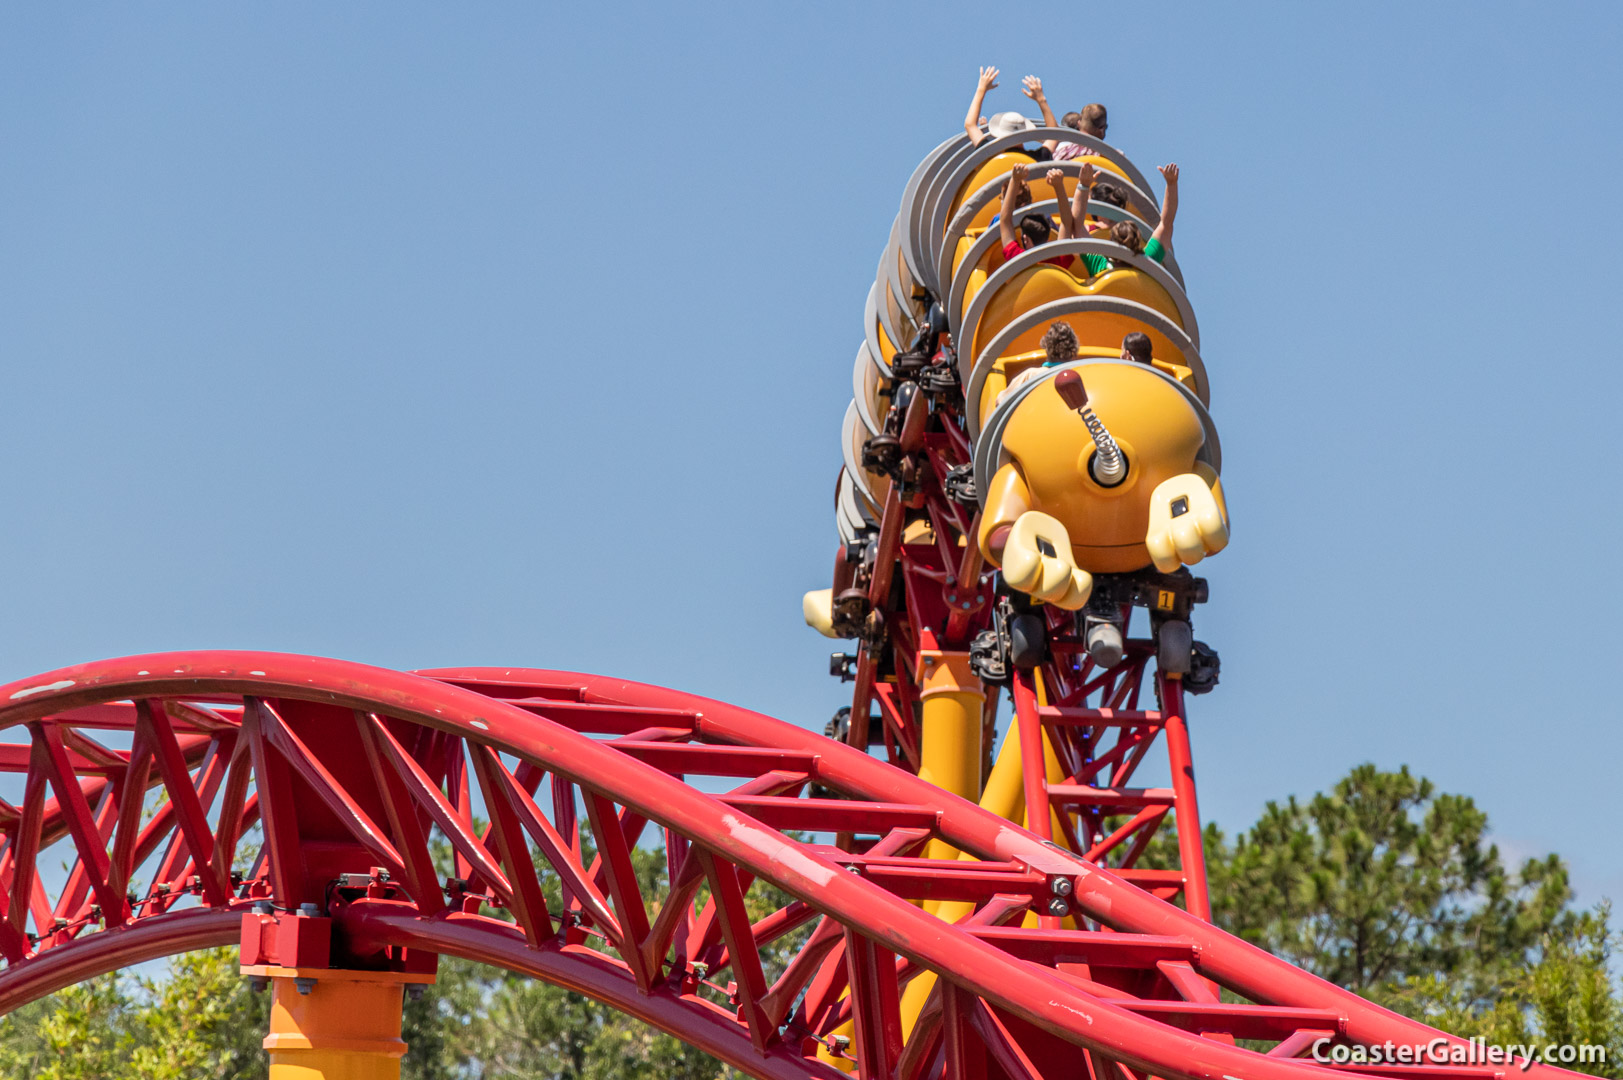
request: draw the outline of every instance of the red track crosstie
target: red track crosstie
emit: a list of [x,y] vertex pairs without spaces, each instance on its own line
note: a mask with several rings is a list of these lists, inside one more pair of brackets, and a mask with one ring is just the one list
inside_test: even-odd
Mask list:
[[[469,957],[573,988],[666,1030],[756,1077],[840,1076],[813,1051],[832,1043],[866,1077],[1088,1076],[1094,1079],[1307,1080],[1347,1071],[1303,1057],[1314,1041],[1426,1043],[1440,1033],[1380,1009],[1224,933],[1116,875],[853,748],[749,711],[668,689],[560,671],[475,669],[409,674],[325,659],[262,653],[204,652],[133,657],[68,668],[0,688],[0,769],[23,777],[19,802],[0,801],[0,1012],[91,976],[155,957],[237,941],[243,913],[270,904],[278,920],[330,916],[350,965],[388,967],[425,952]],[[633,847],[663,840],[670,893],[663,907],[644,897],[630,865]],[[927,971],[938,981],[906,1042],[897,1006],[903,987]],[[1413,1080],[1508,1074],[1492,1067],[1388,1066],[1358,1070]],[[980,861],[930,861],[917,856],[927,839],[941,838]],[[444,883],[429,854],[432,831],[455,849],[456,872]],[[920,909],[920,900],[964,900],[969,914],[950,924]],[[1081,930],[1020,926],[1026,912],[1067,912]],[[752,916],[744,903],[767,882],[790,898]],[[855,834],[852,852],[831,844],[833,833]],[[1274,1044],[1266,1053],[1239,1047],[1236,1038]],[[66,853],[66,876],[43,873]]]

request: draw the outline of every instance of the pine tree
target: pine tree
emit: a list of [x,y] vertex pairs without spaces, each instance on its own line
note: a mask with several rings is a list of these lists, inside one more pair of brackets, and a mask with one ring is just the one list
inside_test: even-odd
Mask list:
[[[1612,933],[1606,904],[1585,913],[1572,909],[1567,867],[1554,853],[1508,871],[1496,846],[1487,842],[1487,817],[1468,796],[1440,794],[1429,780],[1364,764],[1355,768],[1327,794],[1267,804],[1258,822],[1229,841],[1215,824],[1203,835],[1214,920],[1218,925],[1328,980],[1443,1030],[1504,1045],[1534,1041],[1607,1046],[1607,1062],[1567,1066],[1603,1076],[1623,1077],[1623,993],[1610,973]],[[1143,866],[1177,866],[1176,829],[1165,828],[1145,853]]]

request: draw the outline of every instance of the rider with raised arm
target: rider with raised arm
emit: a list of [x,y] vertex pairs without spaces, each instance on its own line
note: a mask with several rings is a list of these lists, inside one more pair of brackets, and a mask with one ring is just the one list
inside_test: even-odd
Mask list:
[[[1178,208],[1179,166],[1173,163],[1158,168],[1167,183],[1160,221],[1147,242],[1143,240],[1137,223],[1123,221],[1116,222],[1109,230],[1108,239],[1163,264],[1169,249]],[[1074,235],[1074,222],[1082,217],[1098,172],[1091,164],[1084,164],[1079,171],[1077,186],[1067,213],[1061,215],[1061,239]],[[1113,263],[1106,255],[1083,254],[1082,259],[1091,277],[1109,269]],[[1071,222],[1071,231],[1067,231],[1067,222]]]
[[964,121],[964,129],[970,140],[972,146],[977,146],[989,136],[980,127],[986,121],[982,113],[985,97],[989,90],[996,88],[999,71],[996,67],[987,66],[980,68],[977,86]]
[[[1035,128],[1033,122],[1019,112],[999,112],[988,121],[982,114],[986,94],[997,87],[999,68],[987,66],[980,69],[976,90],[965,118],[964,129],[974,147],[988,139],[1000,137]],[[1044,93],[1041,81],[1037,76],[1026,76],[1023,80],[1023,93],[1037,104],[1042,113],[1044,126],[1052,128],[1059,126]],[[1049,160],[1059,140],[1050,138],[1034,150],[1021,149],[1038,160]],[[987,124],[987,130],[981,130],[982,123]]]
[[[1003,254],[1006,260],[1016,257],[1023,251],[1048,241],[1052,234],[1052,226],[1046,214],[1031,213],[1014,225],[1014,212],[1020,204],[1020,196],[1027,186],[1028,166],[1016,164],[1005,184],[1000,211],[997,219]],[[1041,261],[1069,269],[1074,261],[1074,255],[1061,255]],[[1049,182],[1055,186],[1057,198],[1063,202],[1063,188],[1056,178],[1058,171],[1053,169],[1048,175]]]
[[[1179,167],[1175,162],[1158,168],[1165,181],[1166,189],[1159,223],[1152,234],[1151,242],[1159,245],[1162,250],[1160,254],[1152,255],[1158,262],[1164,261],[1164,253],[1171,248],[1174,222],[1177,214],[1179,198]],[[1144,250],[1149,254],[1149,244]]]
[[[1067,196],[1063,184],[1064,172],[1057,168],[1050,168],[1044,176],[1053,191],[1056,202],[1059,221],[1059,239],[1064,240],[1077,237],[1077,209],[1074,198]],[[1091,166],[1084,166],[1083,170],[1079,172],[1077,192],[1083,192],[1083,174],[1087,173],[1090,178],[1093,171]]]
[[[1046,98],[1040,77],[1027,75],[1023,80],[1023,94],[1034,101],[1040,110],[1045,128],[1055,128],[1060,126]],[[1051,156],[1058,144],[1058,139],[1047,139],[1041,145]]]
[[[1108,233],[1109,224],[1102,219],[1085,214],[1089,201],[1104,201],[1125,210],[1127,206],[1126,194],[1116,184],[1097,181],[1098,171],[1090,162],[1079,168],[1077,187],[1068,201],[1059,187],[1055,186],[1055,196],[1062,204],[1059,215],[1061,222],[1060,239],[1067,239],[1076,237],[1087,238],[1095,233],[1088,225],[1089,221],[1100,222],[1100,233]],[[1051,184],[1060,170],[1052,169],[1047,173]]]

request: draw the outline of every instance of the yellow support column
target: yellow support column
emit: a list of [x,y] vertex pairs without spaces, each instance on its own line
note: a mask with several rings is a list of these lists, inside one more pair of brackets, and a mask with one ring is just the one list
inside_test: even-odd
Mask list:
[[269,1080],[399,1080],[401,1060],[408,1047],[401,1037],[403,995],[406,984],[434,982],[433,975],[334,969],[243,966],[244,975],[270,979],[273,992],[268,1034],[263,1044],[270,1056]]
[[[1027,824],[1018,718],[1013,716],[979,801],[981,808],[1022,826]],[[905,1038],[910,1037],[929,994],[936,984],[934,973],[924,972],[913,979],[903,991],[900,1010]],[[970,913],[972,905],[965,901],[926,902],[925,909],[948,923],[956,923]],[[1062,777],[1057,757],[1045,734],[1044,741],[1045,772],[1049,782],[1058,782]],[[1064,834],[1055,821],[1054,832],[1058,843],[1065,845]],[[1036,915],[1028,912],[1025,923],[1036,926]],[[962,860],[974,861],[970,855],[958,854]],[[1042,701],[1042,686],[1039,679],[1039,697]]]
[[[968,652],[920,650],[920,778],[972,801],[980,798],[984,688],[971,671]],[[934,838],[925,846],[924,857],[939,859],[959,859],[960,851],[943,841]],[[919,1006],[913,1004],[911,1017],[907,996],[919,982],[934,980],[927,973],[911,982],[903,997],[904,1029],[910,1030]],[[853,1072],[854,1064],[819,1049],[819,1059],[846,1072]],[[843,1026],[835,1033],[850,1036],[851,1026]]]
[[[982,715],[985,698],[983,686],[970,669],[968,652],[921,650],[921,691],[920,778],[973,802],[980,797],[982,750]],[[933,840],[926,846],[925,857],[941,859],[957,858],[958,851],[941,840]]]

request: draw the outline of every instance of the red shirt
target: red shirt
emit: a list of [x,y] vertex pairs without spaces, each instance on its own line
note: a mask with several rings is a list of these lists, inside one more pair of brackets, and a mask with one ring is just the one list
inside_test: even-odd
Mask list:
[[[1043,260],[1042,263],[1055,265],[1064,269],[1069,269],[1075,261],[1075,256],[1067,254]],[[1006,260],[1012,259],[1020,254],[1024,249],[1017,240],[1004,245],[1003,252]]]

